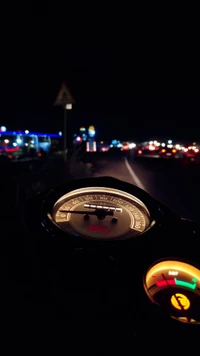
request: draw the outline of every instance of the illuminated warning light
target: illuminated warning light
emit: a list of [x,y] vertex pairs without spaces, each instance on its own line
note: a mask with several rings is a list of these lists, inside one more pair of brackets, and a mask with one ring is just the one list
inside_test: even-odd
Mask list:
[[180,280],[177,280],[175,277],[175,281],[176,285],[177,285],[189,288],[194,290],[196,287],[196,283],[193,284],[191,283]]
[[162,149],[162,153],[165,153],[166,151],[166,149]]
[[177,293],[171,297],[171,303],[173,306],[174,307],[179,310],[185,310],[189,309],[190,305],[190,301],[185,295],[178,293]]
[[87,231],[97,232],[101,233],[110,234],[111,232],[107,227],[99,225],[95,225],[91,224],[88,228]]
[[138,154],[142,154],[142,150],[138,150]]

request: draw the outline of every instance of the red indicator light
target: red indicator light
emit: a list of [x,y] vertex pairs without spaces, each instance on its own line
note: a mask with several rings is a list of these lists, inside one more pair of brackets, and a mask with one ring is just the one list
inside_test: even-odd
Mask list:
[[140,150],[139,149],[138,154],[142,154],[142,151]]
[[166,280],[156,281],[157,286],[161,287],[164,286],[171,285],[175,285],[175,280],[173,279],[171,280]]
[[99,225],[95,225],[91,224],[88,228],[87,231],[97,232],[101,233],[110,234],[111,231],[106,227],[104,226]]

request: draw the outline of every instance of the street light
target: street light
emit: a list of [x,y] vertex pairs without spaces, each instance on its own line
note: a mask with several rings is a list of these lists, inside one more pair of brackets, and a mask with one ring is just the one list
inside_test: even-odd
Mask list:
[[67,104],[66,105],[66,109],[68,110],[72,110],[72,105],[73,104],[69,103]]

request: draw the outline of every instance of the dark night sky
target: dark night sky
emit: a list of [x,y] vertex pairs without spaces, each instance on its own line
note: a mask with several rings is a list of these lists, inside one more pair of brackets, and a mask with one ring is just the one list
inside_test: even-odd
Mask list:
[[75,131],[82,125],[94,124],[101,138],[148,138],[155,136],[199,139],[200,102],[197,75],[187,58],[187,50],[184,56],[180,55],[176,41],[168,47],[164,40],[153,43],[147,38],[145,42],[132,37],[120,37],[113,32],[106,36],[98,32],[77,31],[67,30],[62,22],[59,27],[49,16],[38,16],[31,14],[28,20],[15,26],[10,39],[6,38],[2,46],[1,55],[4,61],[1,65],[0,88],[0,123],[12,129],[18,128],[23,129],[57,132],[62,129],[63,119],[63,113],[62,108],[53,107],[53,104],[62,81],[66,82],[75,98],[76,102],[73,109],[69,114],[68,126],[70,133]]

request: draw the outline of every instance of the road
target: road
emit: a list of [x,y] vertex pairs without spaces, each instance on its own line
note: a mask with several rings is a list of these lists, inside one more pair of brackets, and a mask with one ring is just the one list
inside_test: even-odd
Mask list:
[[149,158],[134,159],[127,156],[118,155],[113,156],[106,153],[96,155],[95,162],[95,168],[94,176],[111,176],[125,181],[134,184],[148,192],[151,195],[166,205],[172,210],[181,216],[193,220],[200,221],[200,211],[199,207],[200,195],[200,165],[196,164],[193,162],[185,163],[181,160],[173,160]]

